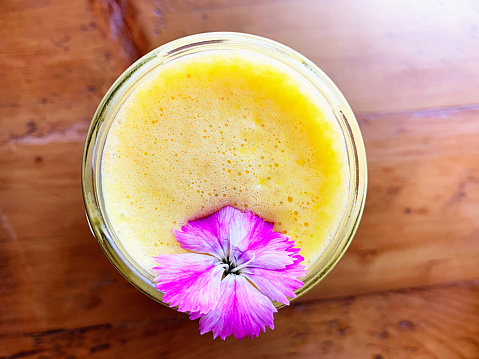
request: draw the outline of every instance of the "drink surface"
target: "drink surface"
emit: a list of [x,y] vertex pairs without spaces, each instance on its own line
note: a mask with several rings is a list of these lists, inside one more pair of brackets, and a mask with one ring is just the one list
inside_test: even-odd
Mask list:
[[189,221],[205,217],[228,205],[253,212],[264,220],[275,223],[274,229],[284,233],[296,242],[307,268],[319,257],[334,235],[344,214],[349,194],[349,168],[343,135],[327,103],[312,85],[287,66],[258,54],[240,51],[214,50],[177,59],[159,67],[141,81],[120,108],[108,133],[102,156],[101,171],[101,188],[107,217],[121,244],[135,262],[149,273],[155,265],[153,257],[165,253],[183,253],[173,234]]

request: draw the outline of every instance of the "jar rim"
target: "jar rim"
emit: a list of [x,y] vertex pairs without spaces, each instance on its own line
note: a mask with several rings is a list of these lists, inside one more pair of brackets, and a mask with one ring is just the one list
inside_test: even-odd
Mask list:
[[[135,266],[133,261],[126,252],[121,250],[107,222],[102,206],[102,196],[100,190],[100,170],[101,154],[108,130],[119,107],[138,82],[150,71],[168,61],[189,54],[210,49],[243,49],[260,52],[264,55],[280,60],[310,80],[322,94],[330,105],[332,111],[342,130],[347,149],[350,173],[349,196],[346,211],[333,238],[319,258],[309,269],[307,275],[303,279],[305,285],[296,291],[297,298],[308,292],[331,271],[349,246],[358,226],[363,212],[367,188],[367,168],[365,148],[357,121],[347,101],[332,80],[312,62],[299,53],[280,43],[255,35],[230,32],[212,32],[188,36],[172,41],[153,50],[138,60],[119,76],[102,99],[94,115],[86,137],[82,161],[82,190],[87,219],[91,230],[106,255],[119,272],[134,286],[153,299],[162,303],[162,293],[156,289],[151,277]],[[275,302],[276,307],[283,306]]]

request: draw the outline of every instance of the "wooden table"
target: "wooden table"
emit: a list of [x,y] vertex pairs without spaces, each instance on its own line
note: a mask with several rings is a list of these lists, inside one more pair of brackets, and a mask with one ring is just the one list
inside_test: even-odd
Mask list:
[[[355,0],[322,1],[282,0],[129,1],[125,0],[3,0],[0,9],[0,358],[216,358],[479,358],[479,5],[477,1]],[[211,334],[199,336],[197,323],[147,298],[125,281],[104,256],[90,232],[84,214],[80,182],[80,164],[84,138],[94,110],[114,79],[141,55],[170,40],[193,33],[221,30],[246,32],[265,36],[289,45],[314,61],[336,82],[357,114],[367,149],[369,172],[369,191],[363,219],[353,244],[335,270],[314,290],[276,315],[276,329],[251,340],[212,340]]]

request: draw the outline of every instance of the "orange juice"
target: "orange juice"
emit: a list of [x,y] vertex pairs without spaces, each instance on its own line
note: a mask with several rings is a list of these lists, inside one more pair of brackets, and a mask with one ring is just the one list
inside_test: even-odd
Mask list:
[[319,257],[334,235],[345,212],[349,193],[349,166],[343,134],[328,104],[315,88],[286,65],[261,55],[238,50],[212,50],[176,59],[152,71],[129,96],[119,110],[107,135],[101,162],[102,191],[106,213],[119,241],[135,262],[149,273],[155,265],[153,257],[165,253],[183,253],[173,234],[173,229],[180,229],[189,221],[205,217],[228,205],[255,213],[265,220],[275,224],[274,229],[288,235],[301,250],[300,254],[305,258],[304,264],[308,267]]

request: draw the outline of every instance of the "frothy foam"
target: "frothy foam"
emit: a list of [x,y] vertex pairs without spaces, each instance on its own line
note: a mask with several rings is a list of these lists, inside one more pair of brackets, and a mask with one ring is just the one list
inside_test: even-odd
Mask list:
[[103,152],[101,174],[103,198],[108,218],[121,244],[133,259],[149,273],[155,264],[152,257],[164,253],[183,253],[171,230],[179,229],[189,221],[207,216],[228,205],[252,211],[265,220],[275,223],[275,230],[283,232],[297,243],[308,267],[318,258],[336,231],[347,204],[349,177],[346,149],[340,128],[326,102],[313,86],[286,66],[263,56],[246,52],[215,50],[178,59],[157,68],[141,82],[121,107],[109,131]]

